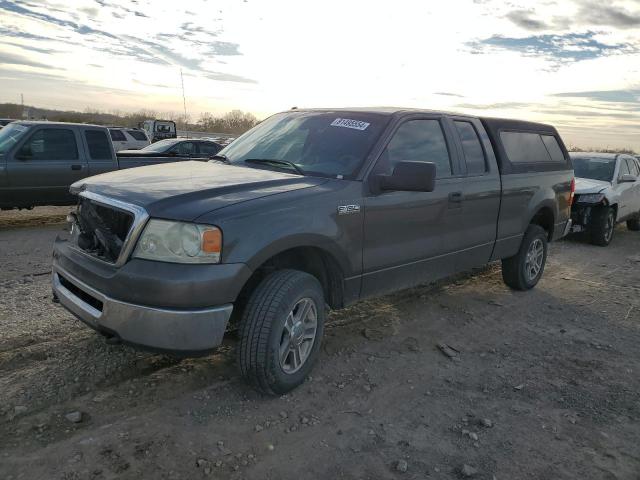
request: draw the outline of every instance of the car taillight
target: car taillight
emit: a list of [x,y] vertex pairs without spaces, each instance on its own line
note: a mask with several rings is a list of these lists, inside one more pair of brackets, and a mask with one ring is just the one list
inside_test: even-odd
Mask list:
[[571,179],[570,192],[569,205],[570,207],[573,203],[575,196],[575,177]]

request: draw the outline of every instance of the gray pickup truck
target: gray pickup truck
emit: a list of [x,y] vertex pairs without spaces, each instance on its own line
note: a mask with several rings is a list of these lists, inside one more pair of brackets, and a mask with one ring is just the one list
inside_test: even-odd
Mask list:
[[71,184],[86,177],[120,169],[179,161],[178,155],[168,158],[167,155],[149,156],[116,156],[107,128],[93,125],[51,122],[15,121],[0,130],[0,209],[29,208],[39,205],[73,205],[78,199],[68,191]]
[[504,282],[511,288],[524,291],[535,286],[544,272],[548,242],[566,235],[571,226],[570,213],[574,182],[570,158],[556,130],[552,126],[511,120],[489,119],[430,111],[390,109],[351,109],[347,110],[294,110],[274,115],[227,146],[213,161],[162,165],[105,174],[77,182],[71,190],[79,196],[79,209],[72,219],[71,238],[56,240],[53,257],[53,297],[82,321],[110,338],[149,348],[191,354],[209,351],[220,344],[229,324],[239,329],[238,363],[244,377],[262,392],[281,395],[302,383],[318,356],[327,307],[337,309],[366,298],[445,277],[501,259]]

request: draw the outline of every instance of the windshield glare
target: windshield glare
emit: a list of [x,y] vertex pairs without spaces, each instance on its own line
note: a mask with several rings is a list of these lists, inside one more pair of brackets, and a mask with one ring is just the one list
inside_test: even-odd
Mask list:
[[615,159],[611,158],[576,157],[572,157],[575,177],[611,182],[613,178],[615,167]]
[[163,152],[178,142],[174,140],[162,140],[155,143],[149,145],[140,150],[154,152]]
[[269,118],[236,140],[220,152],[230,163],[254,167],[296,171],[284,165],[246,162],[248,160],[274,160],[293,163],[306,174],[349,179],[354,177],[388,121],[384,115],[359,112],[341,112],[289,112],[277,114]]
[[28,129],[28,127],[24,125],[15,123],[11,123],[4,127],[0,131],[0,155],[2,155],[18,142],[26,132]]

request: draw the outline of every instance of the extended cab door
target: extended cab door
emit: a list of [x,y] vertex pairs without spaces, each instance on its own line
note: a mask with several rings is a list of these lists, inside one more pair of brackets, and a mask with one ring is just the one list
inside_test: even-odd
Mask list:
[[364,221],[363,275],[361,296],[365,297],[410,286],[450,275],[455,269],[454,260],[451,256],[455,227],[461,220],[461,200],[464,179],[460,177],[460,169],[456,147],[448,127],[442,116],[411,115],[399,123],[368,177],[368,184],[372,185],[374,174],[391,174],[395,165],[398,161],[418,161],[435,163],[437,175],[434,192],[384,191],[378,194],[368,192],[363,199],[365,216]]
[[91,128],[86,128],[83,133],[84,140],[88,157],[89,175],[91,176],[119,169],[113,150],[113,145],[105,129]]
[[80,141],[77,130],[60,125],[35,127],[21,144],[7,159],[7,171],[9,184],[16,199],[16,203],[28,205],[43,205],[73,203],[73,197],[69,192],[69,186],[74,182],[86,176],[88,169],[86,160],[79,149]]
[[451,225],[450,247],[457,252],[455,261],[456,271],[464,271],[488,263],[495,243],[501,195],[501,183],[496,159],[488,136],[479,120],[467,117],[449,117],[448,120],[454,133],[461,162],[462,190],[460,221]]

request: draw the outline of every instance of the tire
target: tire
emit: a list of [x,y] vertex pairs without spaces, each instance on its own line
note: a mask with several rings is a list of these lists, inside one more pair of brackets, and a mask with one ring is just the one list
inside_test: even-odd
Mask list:
[[595,245],[602,246],[608,246],[612,240],[615,229],[615,210],[610,207],[601,207],[593,209],[589,226],[590,230],[590,242]]
[[[237,349],[237,360],[242,374],[246,381],[259,391],[271,395],[280,395],[288,392],[303,383],[318,357],[323,334],[325,315],[325,303],[322,287],[316,278],[306,273],[295,270],[278,270],[265,277],[250,296],[244,310],[239,329],[239,341]],[[312,339],[308,338],[310,334],[315,316],[315,331]],[[295,318],[303,314],[306,309],[309,313],[303,318]],[[282,361],[280,353],[281,347],[285,353]],[[296,359],[300,360],[296,370]]]
[[502,274],[504,283],[509,287],[515,290],[525,291],[534,287],[538,282],[542,276],[546,262],[548,245],[547,238],[548,234],[542,227],[532,224],[527,229],[524,236],[518,253],[511,257],[502,260]]
[[640,231],[640,212],[637,217],[627,220],[626,223],[628,230],[633,231]]

